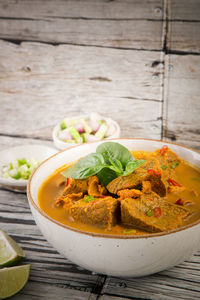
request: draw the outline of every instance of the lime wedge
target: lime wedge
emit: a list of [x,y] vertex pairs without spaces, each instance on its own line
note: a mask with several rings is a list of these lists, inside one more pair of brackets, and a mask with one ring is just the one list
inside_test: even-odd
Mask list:
[[4,299],[9,297],[15,294],[22,289],[28,280],[29,275],[30,271],[30,265],[20,265],[22,266],[18,266],[7,268],[1,269],[0,272],[0,299]]
[[16,264],[20,259],[25,257],[25,255],[23,251],[19,245],[9,236],[4,232],[1,229],[0,231],[0,266],[10,266]]

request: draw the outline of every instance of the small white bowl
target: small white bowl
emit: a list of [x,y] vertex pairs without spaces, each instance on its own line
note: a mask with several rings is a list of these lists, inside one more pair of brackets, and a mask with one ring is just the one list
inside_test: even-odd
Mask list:
[[[50,217],[40,209],[38,202],[38,190],[44,180],[58,168],[67,163],[72,162],[92,152],[96,152],[96,147],[102,142],[94,142],[77,146],[58,153],[41,164],[33,173],[28,182],[27,191],[30,207],[36,222],[46,239],[61,253],[71,261],[85,268],[93,271],[99,273],[116,276],[133,276],[135,277],[147,275],[167,269],[180,263],[187,259],[200,245],[200,220],[178,229],[160,233],[151,234],[147,234],[143,236],[127,236],[98,234],[86,232],[68,226],[60,223]],[[187,147],[171,143],[161,141],[140,139],[114,139],[111,141],[120,143],[130,150],[135,150],[154,151],[166,144],[182,158],[199,167],[200,167],[200,153]]]
[[[73,146],[79,145],[81,144],[73,143],[69,143],[65,142],[60,139],[59,139],[58,135],[60,128],[60,123],[55,126],[53,130],[52,137],[55,145],[57,149],[62,150],[69,148]],[[106,139],[119,138],[120,136],[120,127],[118,123],[112,119],[111,118],[107,118],[102,116],[102,120],[106,121],[107,124],[110,125],[112,124],[115,128],[115,130],[113,134],[105,138]],[[68,119],[72,120],[80,118],[84,118],[85,119],[89,117],[89,115],[81,115],[79,116],[75,116]]]
[[2,175],[1,171],[3,166],[15,161],[20,158],[24,158],[28,159],[33,158],[39,161],[43,161],[51,156],[56,153],[58,153],[56,149],[45,146],[39,145],[26,145],[22,146],[19,146],[7,149],[0,152],[0,185],[10,190],[20,192],[26,192],[26,188],[28,180],[21,179],[17,180],[12,178],[3,178]]

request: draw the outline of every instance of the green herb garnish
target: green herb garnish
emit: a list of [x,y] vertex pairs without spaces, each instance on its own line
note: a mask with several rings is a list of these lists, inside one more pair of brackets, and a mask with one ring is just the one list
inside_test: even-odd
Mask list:
[[168,168],[167,165],[163,164],[162,163],[161,168],[162,170],[166,170]]
[[15,175],[12,176],[13,178],[17,180],[21,178],[21,172],[18,171]]
[[94,201],[94,196],[85,196],[84,199],[84,201],[88,203],[92,201]]
[[27,164],[27,162],[25,158],[20,159],[16,160],[18,161],[18,166],[21,166]]
[[154,213],[153,209],[150,209],[146,211],[146,215],[150,217],[151,217],[155,214]]
[[126,234],[133,234],[137,232],[135,229],[124,229],[123,233]]
[[170,166],[171,169],[174,169],[179,166],[180,162],[179,164],[179,161],[176,161],[170,164]]
[[127,148],[118,143],[110,142],[106,142],[99,145],[96,150],[96,153],[92,153],[86,156],[81,159],[75,164],[69,168],[63,171],[61,174],[68,178],[80,179],[84,179],[90,176],[97,174],[98,177],[102,185],[105,186],[114,179],[119,176],[124,176],[128,175],[145,162],[146,161],[142,159],[136,160]]
[[65,121],[62,121],[60,125],[60,129],[63,130],[67,128]]

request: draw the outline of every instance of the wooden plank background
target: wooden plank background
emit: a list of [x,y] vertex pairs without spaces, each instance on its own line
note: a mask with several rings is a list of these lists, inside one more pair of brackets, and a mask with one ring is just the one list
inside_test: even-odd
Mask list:
[[[77,1],[51,0],[0,0],[0,150],[22,144],[42,144],[53,146],[51,134],[55,124],[67,116],[97,111],[120,122],[122,137],[140,137],[170,140],[200,149],[200,103],[199,99],[200,89],[199,85],[200,71],[200,0],[118,0],[114,1],[94,0]],[[138,279],[115,278],[92,273],[73,264],[57,253],[46,241],[33,221],[25,195],[13,193],[0,188],[0,227],[19,242],[27,254],[26,262],[32,265],[30,280],[24,289],[12,299],[30,299],[45,298],[47,294],[49,300],[60,299],[118,300],[125,299],[198,299],[200,292],[200,255],[199,251],[189,260],[183,264],[158,274]]]

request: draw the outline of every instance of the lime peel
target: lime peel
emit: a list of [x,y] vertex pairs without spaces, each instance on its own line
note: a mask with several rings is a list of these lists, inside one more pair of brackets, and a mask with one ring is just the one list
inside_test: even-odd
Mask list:
[[4,268],[0,270],[0,299],[4,299],[9,297],[15,294],[21,290],[24,287],[28,280],[30,271],[30,264],[26,265],[24,265],[7,268]]
[[6,266],[11,266],[15,264],[20,260],[25,257],[25,255],[23,251],[19,245],[9,236],[4,232],[1,229],[0,231],[0,266],[2,267]]

